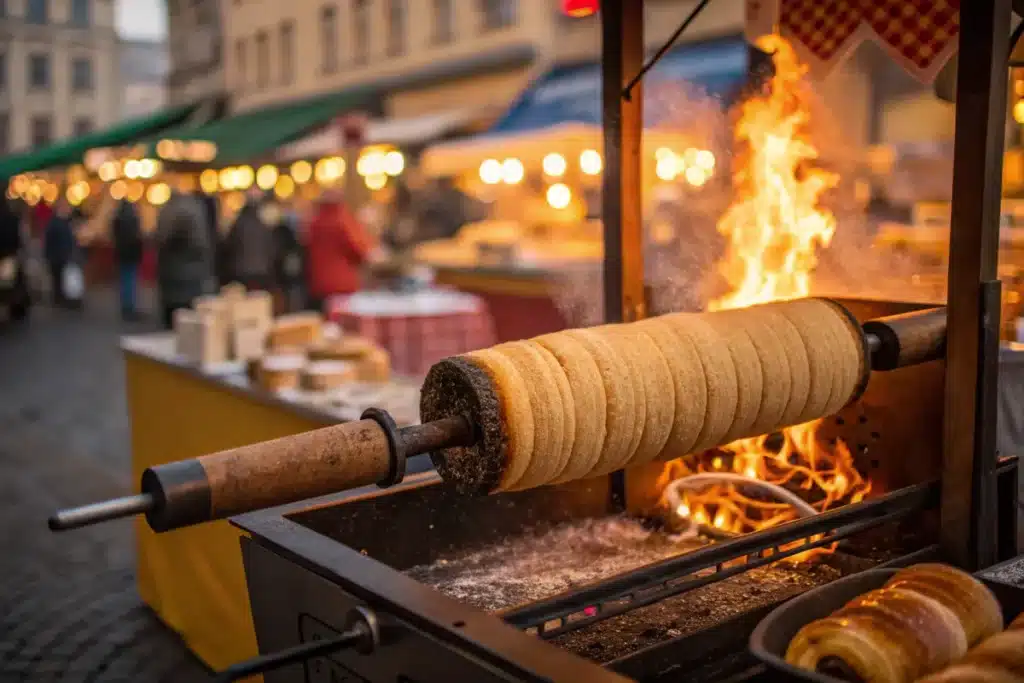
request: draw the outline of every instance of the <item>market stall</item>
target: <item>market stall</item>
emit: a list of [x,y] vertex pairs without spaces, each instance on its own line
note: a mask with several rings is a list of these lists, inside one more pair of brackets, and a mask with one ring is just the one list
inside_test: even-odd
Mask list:
[[[438,281],[485,297],[494,313],[499,340],[517,339],[564,327],[567,321],[555,298],[559,277],[570,271],[598,271],[602,257],[600,189],[606,161],[602,153],[599,67],[595,64],[556,65],[528,88],[497,123],[484,134],[434,146],[423,155],[423,173],[434,178],[454,178],[458,189],[485,205],[486,218],[464,225],[453,237],[421,243],[414,251],[415,261],[433,267]],[[760,57],[739,37],[681,46],[669,51],[648,76],[646,129],[643,137],[640,200],[648,219],[665,188],[674,191],[676,208],[695,201],[728,178],[727,164],[721,163],[722,131],[716,127],[724,107],[747,82]]]

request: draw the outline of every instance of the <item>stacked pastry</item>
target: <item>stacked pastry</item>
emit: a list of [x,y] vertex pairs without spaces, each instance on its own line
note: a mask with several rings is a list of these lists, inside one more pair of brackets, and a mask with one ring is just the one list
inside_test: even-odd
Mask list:
[[427,421],[465,413],[478,428],[479,438],[474,446],[446,449],[433,457],[442,475],[465,491],[484,492],[522,489],[605,474],[632,465],[676,457],[835,413],[856,396],[865,384],[869,370],[863,334],[855,319],[841,305],[825,299],[803,299],[723,312],[667,315],[633,323],[563,331],[445,359],[431,368],[421,391],[421,419]]
[[1024,683],[1024,614],[1020,614],[1004,631],[991,636],[983,640],[962,658],[949,667],[936,674],[923,679],[921,683]]
[[[962,657],[973,646],[1001,630],[1003,621],[999,603],[987,588],[971,575],[946,565],[922,563],[900,571],[881,589],[859,596],[828,617],[812,622],[800,630],[790,643],[786,655],[787,662],[804,669],[834,674],[843,679],[869,682],[908,683],[945,667]],[[943,681],[964,681],[976,679],[950,678]]]

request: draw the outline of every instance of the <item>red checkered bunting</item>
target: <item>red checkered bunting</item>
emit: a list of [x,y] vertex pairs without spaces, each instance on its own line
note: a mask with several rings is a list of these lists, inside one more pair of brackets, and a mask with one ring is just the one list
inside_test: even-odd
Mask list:
[[339,297],[328,304],[329,318],[340,325],[346,333],[367,338],[389,352],[393,373],[408,377],[423,377],[434,363],[446,357],[493,345],[495,341],[495,334],[491,318],[485,304],[476,299],[470,307],[448,313],[414,314],[369,314],[355,313],[348,310],[348,297]]
[[910,73],[925,83],[931,82],[955,50],[959,28],[959,0],[747,0],[747,35],[752,42],[762,35],[777,32],[792,42],[795,48],[816,75],[823,76],[848,56],[862,43],[868,40],[876,42]]

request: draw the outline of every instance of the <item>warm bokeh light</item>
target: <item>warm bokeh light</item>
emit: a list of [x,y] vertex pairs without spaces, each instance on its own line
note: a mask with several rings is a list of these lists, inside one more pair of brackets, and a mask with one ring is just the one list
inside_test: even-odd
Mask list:
[[111,184],[109,189],[111,197],[116,200],[123,200],[127,195],[127,183],[123,180],[116,180]]
[[266,191],[274,187],[277,181],[279,174],[278,169],[272,165],[265,165],[260,167],[256,173],[256,183],[259,188]]
[[141,164],[139,160],[132,159],[125,162],[123,170],[124,176],[130,179],[135,179],[141,177]]
[[689,184],[696,187],[701,187],[706,183],[709,177],[707,171],[697,166],[691,166],[685,169],[684,177]]
[[311,179],[313,171],[312,165],[307,161],[301,160],[293,163],[290,168],[290,174],[295,183],[299,184],[303,184],[307,182]]
[[146,192],[147,201],[154,206],[160,206],[166,203],[169,199],[171,195],[170,187],[165,183],[160,182],[150,185]]
[[274,189],[275,195],[280,199],[288,199],[294,194],[296,185],[292,178],[288,175],[281,175],[277,180]]
[[503,181],[507,184],[517,184],[521,182],[525,175],[525,170],[521,160],[514,158],[509,158],[504,160],[501,167],[501,176]]
[[149,158],[138,161],[138,173],[139,177],[148,179],[154,177],[161,169],[159,162]]
[[567,163],[565,157],[558,153],[549,153],[542,159],[542,168],[545,174],[551,177],[560,177],[564,175],[567,169]]
[[393,177],[400,175],[404,171],[405,165],[405,159],[402,153],[396,150],[393,150],[384,155],[383,164],[383,169],[386,174]]
[[572,198],[572,194],[570,188],[563,183],[557,183],[550,186],[546,193],[547,200],[550,206],[556,209],[564,209],[569,206]]
[[365,185],[371,190],[380,190],[387,184],[388,176],[384,172],[365,176]]
[[588,175],[598,175],[603,169],[603,161],[600,153],[595,150],[589,149],[582,152],[579,160],[581,170]]
[[120,170],[117,162],[111,161],[106,161],[99,166],[98,173],[98,177],[104,182],[111,182],[117,178]]
[[480,164],[479,174],[480,178],[485,184],[492,185],[498,184],[502,178],[502,164],[495,159],[488,159]]
[[205,193],[212,194],[217,191],[219,183],[219,176],[217,171],[212,169],[206,169],[200,174],[199,178],[200,186]]
[[59,196],[59,189],[56,184],[46,183],[42,191],[42,197],[45,202],[49,204],[56,202]]
[[674,156],[671,156],[663,158],[657,160],[655,171],[658,178],[664,181],[670,181],[676,178],[677,172],[677,164]]
[[126,196],[130,202],[137,202],[142,199],[145,191],[145,187],[141,181],[129,181]]
[[245,190],[251,187],[254,183],[255,173],[251,166],[242,166],[235,169],[233,175],[235,189]]

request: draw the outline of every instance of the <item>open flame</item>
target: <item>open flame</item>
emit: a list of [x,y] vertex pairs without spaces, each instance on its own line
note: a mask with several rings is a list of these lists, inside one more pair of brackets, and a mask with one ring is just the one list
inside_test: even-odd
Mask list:
[[[808,136],[810,113],[806,92],[806,66],[799,62],[791,46],[779,36],[766,36],[757,46],[773,55],[774,73],[762,93],[743,102],[734,132],[738,150],[734,175],[735,200],[717,223],[718,230],[727,238],[728,248],[719,266],[732,291],[709,304],[709,310],[738,308],[771,301],[803,297],[810,294],[810,278],[817,262],[817,250],[828,246],[836,229],[835,215],[818,205],[824,192],[836,186],[839,176],[812,166],[819,155]],[[872,487],[857,471],[847,444],[839,441],[825,448],[816,437],[821,420],[791,427],[778,434],[741,440],[688,461],[681,459],[668,463],[659,482],[664,486],[673,480],[699,473],[731,473],[778,485],[794,492],[820,512],[838,504],[860,501]],[[734,533],[745,533],[770,527],[796,518],[797,513],[791,505],[744,491],[731,484],[718,484],[685,492],[676,512],[698,523]]]

